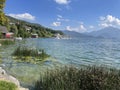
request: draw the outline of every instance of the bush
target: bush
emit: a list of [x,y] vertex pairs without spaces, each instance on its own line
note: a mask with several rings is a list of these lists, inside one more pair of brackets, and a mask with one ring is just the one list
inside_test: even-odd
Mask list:
[[8,82],[4,81],[0,81],[0,90],[17,90],[17,86],[15,84]]
[[44,77],[41,77],[40,80],[35,83],[35,85],[34,90],[120,90],[120,70],[110,69],[109,69],[102,67],[98,67],[92,66],[94,67],[88,67],[79,69],[74,67],[66,67],[53,70],[49,71],[46,72]]

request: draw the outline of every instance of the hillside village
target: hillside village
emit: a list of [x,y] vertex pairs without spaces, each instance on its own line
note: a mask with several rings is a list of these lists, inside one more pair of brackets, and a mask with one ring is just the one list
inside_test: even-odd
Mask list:
[[50,37],[54,37],[56,33],[57,35],[58,33],[62,35],[63,34],[62,32],[57,30],[53,30],[49,28],[47,28],[39,24],[32,23],[21,20],[16,19],[12,17],[8,16],[5,15],[4,11],[5,1],[7,0],[4,0],[0,1],[0,38],[12,38],[17,37],[26,38],[33,37],[31,38],[44,37],[48,37],[46,38]]
[[20,20],[18,20],[14,18],[7,16],[6,16],[9,20],[9,24],[7,26],[3,25],[0,25],[0,38],[8,38],[19,37],[26,38],[33,37],[31,38],[44,37],[54,37],[56,33],[57,34],[58,33],[62,35],[63,33],[61,31],[57,31],[47,28],[44,27],[38,24],[35,24]]
[[0,26],[0,30],[3,36],[0,37],[3,38],[1,37],[6,38],[13,38],[13,36],[16,37],[29,38],[30,37],[34,38],[41,37],[54,37],[55,34],[59,33],[60,34],[64,34],[60,31],[56,31],[48,28],[46,28],[38,24],[35,24],[24,21],[18,20],[11,17],[8,17],[10,21],[9,23],[9,27],[8,28],[4,26]]

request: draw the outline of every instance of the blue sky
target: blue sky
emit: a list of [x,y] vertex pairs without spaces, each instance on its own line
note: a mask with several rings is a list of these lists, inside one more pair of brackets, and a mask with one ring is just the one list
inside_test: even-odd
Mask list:
[[120,0],[30,0],[7,0],[6,2],[6,6],[4,10],[7,15],[20,19],[40,24],[47,27],[58,30],[65,30],[81,32],[88,32],[102,28],[110,26],[112,26],[120,28]]

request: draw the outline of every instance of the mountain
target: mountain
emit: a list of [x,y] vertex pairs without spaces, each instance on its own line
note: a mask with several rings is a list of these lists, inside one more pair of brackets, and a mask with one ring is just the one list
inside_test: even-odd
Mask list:
[[94,31],[86,34],[88,35],[96,37],[105,38],[116,39],[120,39],[120,29],[113,27],[107,27],[100,30],[96,31]]
[[77,33],[79,32],[65,30],[66,31],[63,31],[64,34],[74,38],[75,37],[93,37],[88,35],[87,35],[83,33]]

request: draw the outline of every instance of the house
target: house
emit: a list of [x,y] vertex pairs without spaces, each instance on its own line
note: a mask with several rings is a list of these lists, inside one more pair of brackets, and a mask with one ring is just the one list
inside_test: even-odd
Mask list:
[[0,33],[2,34],[1,38],[5,38],[6,37],[6,33],[8,33],[8,31],[6,27],[4,26],[0,26]]
[[15,23],[10,22],[9,24],[11,25],[15,25]]
[[38,34],[31,34],[31,38],[38,38]]
[[28,26],[25,26],[26,31],[29,32],[30,32],[32,28]]
[[1,35],[0,38],[13,38],[14,34],[15,33],[9,32],[8,32],[7,28],[4,26],[0,26],[0,31]]
[[14,33],[10,32],[8,32],[7,34],[6,32],[5,38],[13,38],[14,37]]

